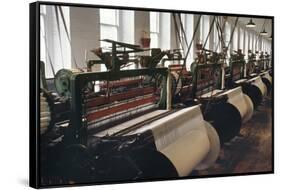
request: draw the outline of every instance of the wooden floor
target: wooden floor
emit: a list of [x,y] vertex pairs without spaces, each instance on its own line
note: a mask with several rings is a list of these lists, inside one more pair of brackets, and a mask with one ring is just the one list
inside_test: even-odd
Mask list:
[[216,164],[212,167],[207,170],[195,172],[192,175],[194,176],[226,174],[233,174],[255,172],[267,172],[272,170],[272,113],[271,98],[265,97],[263,101],[261,106],[254,113],[252,119],[242,126],[241,131],[241,136],[234,139],[228,144],[223,146],[221,151],[220,156]]

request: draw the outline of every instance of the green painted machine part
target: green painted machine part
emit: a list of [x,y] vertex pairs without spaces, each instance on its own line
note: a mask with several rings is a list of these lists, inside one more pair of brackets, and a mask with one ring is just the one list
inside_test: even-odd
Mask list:
[[[127,78],[139,76],[149,76],[156,79],[160,77],[162,80],[160,88],[161,88],[160,100],[158,101],[158,105],[159,109],[166,109],[167,99],[167,84],[168,68],[154,68],[150,69],[146,68],[144,69],[122,70],[118,72],[112,71],[101,72],[71,73],[62,71],[62,76],[67,76],[68,77],[60,77],[62,78],[61,82],[66,81],[66,85],[62,87],[68,87],[66,88],[61,88],[62,90],[67,89],[66,92],[69,93],[71,107],[70,122],[69,134],[71,134],[71,141],[75,141],[79,143],[86,144],[87,138],[87,130],[84,126],[82,120],[83,122],[83,90],[85,86],[89,83],[93,81],[112,81],[119,80],[123,78]],[[68,73],[65,75],[63,73]]]
[[233,81],[238,80],[242,78],[244,78],[244,70],[246,66],[246,62],[244,58],[244,56],[246,55],[242,54],[241,50],[238,50],[238,51],[231,55],[229,63],[230,67],[230,81]]
[[208,91],[210,91],[215,88],[220,88],[221,84],[221,77],[222,73],[221,68],[222,66],[223,65],[214,63],[210,64],[198,64],[197,62],[193,62],[191,65],[192,80],[193,88],[192,93],[192,97],[195,98],[198,91],[205,91],[205,89],[211,89]]
[[70,83],[71,77],[75,74],[80,73],[83,71],[72,69],[61,69],[56,73],[54,81],[56,90],[60,96],[67,97],[68,99],[71,95]]

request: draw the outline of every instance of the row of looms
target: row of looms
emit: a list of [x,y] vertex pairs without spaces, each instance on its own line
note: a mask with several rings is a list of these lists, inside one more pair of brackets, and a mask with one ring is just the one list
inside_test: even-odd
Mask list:
[[[40,62],[40,125],[41,183],[46,185],[131,180],[156,179],[168,179],[189,176],[192,172],[208,169],[219,159],[219,154],[224,145],[240,134],[241,127],[251,119],[254,112],[260,106],[264,97],[271,94],[272,84],[272,63],[271,56],[268,52],[254,51],[248,50],[246,59],[241,49],[232,52],[229,58],[227,54],[229,44],[225,44],[220,53],[205,48],[205,44],[196,43],[196,58],[188,69],[186,65],[186,56],[181,49],[162,50],[158,48],[149,48],[138,45],[120,42],[109,39],[102,39],[104,43],[110,44],[110,51],[99,48],[91,50],[99,59],[86,59],[87,69],[62,69],[56,72],[55,77],[51,84],[45,77],[45,62]],[[102,65],[106,66],[106,71],[97,72],[92,69],[97,65]],[[137,69],[125,69],[132,64],[138,65]],[[172,62],[165,68],[166,62]]]

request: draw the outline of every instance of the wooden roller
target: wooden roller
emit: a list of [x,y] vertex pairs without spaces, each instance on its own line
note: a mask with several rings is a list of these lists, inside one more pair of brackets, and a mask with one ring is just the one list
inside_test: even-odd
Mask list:
[[207,93],[202,96],[200,96],[206,98],[211,96],[212,95],[217,95],[217,97],[224,96],[225,94],[228,98],[227,102],[233,105],[239,112],[241,116],[242,122],[243,123],[247,122],[252,116],[253,112],[253,104],[251,100],[248,95],[244,94],[241,87],[240,86],[226,91],[216,89],[212,92]]
[[266,86],[265,85],[262,81],[262,80],[260,76],[257,76],[247,81],[253,85],[258,87],[263,97],[264,96],[265,96],[267,92]]

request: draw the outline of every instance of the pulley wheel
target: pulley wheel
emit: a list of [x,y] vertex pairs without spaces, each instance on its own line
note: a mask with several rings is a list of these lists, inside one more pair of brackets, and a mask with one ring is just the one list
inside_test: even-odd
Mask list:
[[54,82],[55,84],[56,91],[62,96],[66,97],[70,97],[71,95],[71,91],[70,87],[71,79],[72,75],[83,72],[77,69],[61,69],[56,73]]

